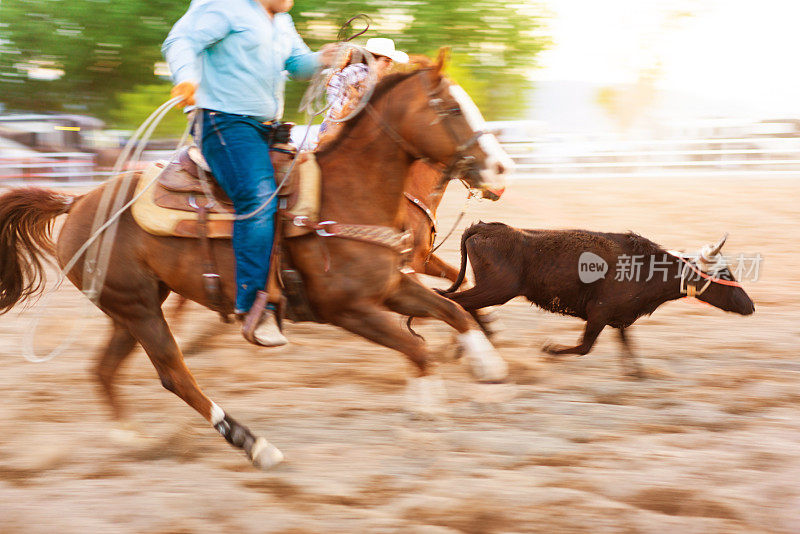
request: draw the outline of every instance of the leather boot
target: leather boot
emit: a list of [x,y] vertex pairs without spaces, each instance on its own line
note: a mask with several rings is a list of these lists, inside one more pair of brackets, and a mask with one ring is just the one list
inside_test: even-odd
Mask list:
[[288,343],[288,339],[284,336],[279,327],[275,310],[264,309],[262,320],[253,333],[253,342],[258,345],[268,347],[275,347],[284,345]]

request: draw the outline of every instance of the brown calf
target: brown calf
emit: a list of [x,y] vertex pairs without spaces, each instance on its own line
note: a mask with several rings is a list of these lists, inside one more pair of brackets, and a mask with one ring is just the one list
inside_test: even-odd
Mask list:
[[[693,296],[725,311],[748,315],[754,312],[754,303],[737,282],[719,254],[724,239],[715,245],[704,247],[696,258],[668,252],[656,244],[634,233],[604,233],[581,230],[521,230],[499,223],[478,222],[465,231],[461,241],[462,262],[458,278],[443,294],[471,312],[489,306],[499,305],[521,295],[541,308],[552,312],[583,318],[586,322],[582,342],[576,346],[547,345],[542,349],[552,355],[587,354],[606,325],[617,328],[623,347],[622,361],[626,374],[642,377],[643,373],[628,343],[625,329],[642,316],[652,314],[662,303],[686,296]],[[455,292],[465,276],[467,257],[473,266],[475,286],[467,290]]]

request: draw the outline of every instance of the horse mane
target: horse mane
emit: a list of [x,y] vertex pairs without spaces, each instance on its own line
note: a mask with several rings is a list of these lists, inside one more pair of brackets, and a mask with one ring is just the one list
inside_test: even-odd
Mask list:
[[[399,84],[425,70],[430,64],[430,60],[424,58],[428,61],[415,64],[426,66],[414,69],[408,72],[400,72],[389,74],[377,83],[368,102],[371,104],[376,102]],[[336,148],[340,143],[361,120],[367,114],[363,109],[360,113],[350,120],[346,122],[335,137],[316,150],[316,155],[318,156],[326,154]]]

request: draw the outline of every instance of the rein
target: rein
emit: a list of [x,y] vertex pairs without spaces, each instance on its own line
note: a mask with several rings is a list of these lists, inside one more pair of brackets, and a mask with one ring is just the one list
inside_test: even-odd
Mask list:
[[[366,106],[367,111],[389,137],[399,146],[414,159],[423,161],[427,165],[438,172],[442,172],[443,182],[450,180],[459,168],[467,167],[476,158],[463,154],[488,132],[482,130],[476,131],[469,139],[458,145],[458,137],[448,118],[463,113],[459,107],[444,109],[443,105],[444,99],[437,97],[445,82],[443,78],[438,87],[426,88],[429,106],[433,108],[437,116],[431,125],[441,122],[452,140],[457,146],[452,160],[442,171],[440,167],[432,162],[391,127],[369,102]],[[475,195],[469,192],[465,204],[452,227],[441,242],[431,249],[426,258],[426,262],[447,240],[451,236],[466,213],[470,202]],[[425,213],[429,221],[432,236],[431,243],[435,240],[436,232],[436,222],[430,210],[418,199],[406,192],[406,198]],[[427,87],[427,78],[425,83]]]
[[431,238],[431,243],[432,247],[426,256],[425,262],[429,261],[430,257],[444,244],[453,233],[463,218],[467,211],[470,203],[477,195],[474,191],[470,189],[464,183],[468,190],[468,194],[463,207],[449,231],[441,241],[437,245],[433,246],[437,234],[436,221],[433,211],[429,208],[419,199],[407,192],[404,192],[406,199],[425,214],[430,228]]
[[422,154],[412,145],[407,141],[388,124],[372,105],[371,103],[366,103],[366,109],[368,112],[393,141],[416,160],[421,160],[427,164],[435,167],[426,156]]
[[[465,215],[469,207],[470,202],[478,195],[472,190],[468,189],[468,193],[463,207],[448,233],[445,236],[438,244],[431,249],[426,258],[426,263],[430,258],[451,236]],[[433,233],[435,238],[435,227]]]

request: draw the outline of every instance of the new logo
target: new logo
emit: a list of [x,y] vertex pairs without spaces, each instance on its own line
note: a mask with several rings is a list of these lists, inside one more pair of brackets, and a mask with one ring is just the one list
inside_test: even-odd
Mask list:
[[608,264],[602,257],[590,252],[584,252],[580,255],[578,264],[580,281],[586,284],[592,283],[603,278],[608,271]]

